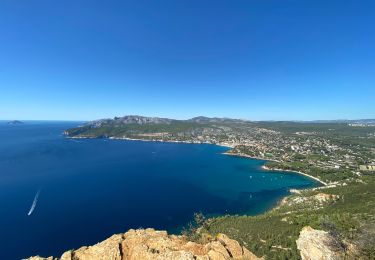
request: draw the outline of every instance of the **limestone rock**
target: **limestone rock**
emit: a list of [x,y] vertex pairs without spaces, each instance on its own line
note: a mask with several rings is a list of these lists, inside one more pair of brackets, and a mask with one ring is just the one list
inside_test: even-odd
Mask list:
[[258,258],[257,256],[247,249],[248,248],[243,247],[243,259],[250,260],[265,259],[262,257],[263,258]]
[[55,260],[56,258],[51,257],[45,258],[38,256],[34,256],[27,259],[28,260]]
[[308,226],[302,229],[300,233],[299,237],[296,242],[297,243],[297,247],[300,251],[301,256],[302,260],[332,260],[343,259],[341,249],[335,246],[334,239],[328,232],[320,230],[316,230]]
[[337,195],[321,193],[317,193],[319,194],[314,195],[314,199],[321,203],[322,203],[330,201],[335,201],[339,199],[339,196]]
[[230,239],[225,235],[223,234],[219,234],[217,237],[218,241],[220,241],[225,247],[231,256],[236,259],[241,257],[242,255],[243,257],[243,252],[242,248],[238,242],[234,240]]
[[82,260],[89,260],[94,259],[103,260],[107,259],[116,260],[120,260],[122,259],[121,255],[120,244],[122,240],[122,235],[114,235],[109,238],[93,246],[85,247],[81,247],[80,249],[73,251],[73,260],[77,259]]
[[219,252],[212,250],[211,249],[208,253],[208,258],[211,260],[225,260],[229,258],[227,257],[226,257],[222,254]]
[[71,260],[72,258],[72,251],[70,250],[63,253],[63,254],[60,258],[60,260]]
[[222,255],[223,258],[228,258],[230,257],[229,253],[222,243],[221,243],[218,241],[214,241],[210,243],[205,247],[209,250],[210,253],[212,250],[212,254],[218,254]]
[[[220,260],[235,259],[252,260],[263,259],[257,257],[245,248],[240,245],[237,241],[229,238],[223,234],[219,234],[216,238],[205,244],[188,241],[185,236],[168,235],[166,231],[157,231],[153,229],[140,229],[136,230],[130,230],[123,234],[115,235],[93,246],[85,246],[78,249],[65,252],[60,258],[62,260],[147,260],[155,259],[160,260]],[[32,257],[27,260],[56,260],[56,258],[50,257],[51,258]]]

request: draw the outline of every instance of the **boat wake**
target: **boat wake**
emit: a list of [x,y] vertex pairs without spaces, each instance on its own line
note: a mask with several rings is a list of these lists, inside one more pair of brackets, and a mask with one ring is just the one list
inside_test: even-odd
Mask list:
[[38,190],[35,196],[31,207],[27,215],[30,216],[33,212],[35,208],[38,201],[39,193],[40,195],[40,190]]

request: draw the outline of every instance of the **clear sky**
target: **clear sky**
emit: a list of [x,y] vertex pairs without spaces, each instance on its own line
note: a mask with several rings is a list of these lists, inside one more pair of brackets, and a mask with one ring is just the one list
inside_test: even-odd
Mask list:
[[276,0],[237,0],[168,0],[96,1],[66,0],[62,1],[0,0],[0,119],[28,119],[87,120],[133,114],[179,118],[183,119],[199,115],[242,118],[256,120],[294,120],[375,118],[375,1],[315,0]]

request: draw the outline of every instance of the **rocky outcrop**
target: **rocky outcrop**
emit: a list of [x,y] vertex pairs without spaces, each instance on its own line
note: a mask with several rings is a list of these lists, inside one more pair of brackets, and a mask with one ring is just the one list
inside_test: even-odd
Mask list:
[[65,252],[60,258],[49,257],[45,258],[37,256],[29,258],[28,260],[104,260],[149,260],[153,259],[164,260],[220,260],[233,259],[254,260],[261,259],[242,246],[235,240],[228,238],[225,234],[220,234],[214,239],[205,244],[188,241],[185,236],[168,235],[166,231],[157,231],[153,229],[140,229],[138,230],[130,230],[123,234],[117,234],[93,246],[86,246],[78,249]]
[[120,117],[116,117],[113,119],[116,123],[125,124],[141,124],[139,125],[148,124],[170,124],[170,123],[175,120],[165,118],[153,117],[148,117],[133,115],[127,115],[129,116]]
[[331,194],[319,193],[313,196],[313,198],[317,201],[321,203],[323,203],[332,201],[336,201],[340,198],[339,197],[338,195]]
[[308,226],[303,228],[296,242],[297,243],[297,247],[300,251],[301,256],[302,260],[332,260],[343,259],[343,255],[342,248],[337,246],[337,242],[328,232],[320,230],[316,230]]
[[294,192],[295,196],[291,197],[287,197],[283,200],[281,204],[283,205],[285,204],[291,206],[298,204],[303,204],[307,206],[311,209],[318,209],[322,206],[327,203],[333,203],[340,199],[341,198],[337,195],[331,194],[320,193],[310,196],[305,196],[300,192],[298,193]]

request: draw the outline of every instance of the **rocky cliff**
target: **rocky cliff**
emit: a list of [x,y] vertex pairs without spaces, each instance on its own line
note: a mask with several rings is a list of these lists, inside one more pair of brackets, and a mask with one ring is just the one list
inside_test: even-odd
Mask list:
[[168,235],[166,231],[156,231],[153,229],[141,229],[137,230],[130,230],[125,233],[115,235],[93,246],[85,246],[78,249],[65,252],[60,258],[50,257],[46,258],[35,256],[27,260],[53,260],[57,259],[66,260],[144,260],[152,259],[165,260],[217,260],[234,259],[253,260],[260,259],[244,247],[243,247],[235,240],[228,238],[225,234],[220,234],[215,238],[204,244],[188,241],[185,236]]
[[343,249],[339,245],[334,237],[331,236],[328,232],[320,230],[316,230],[308,226],[303,228],[297,241],[297,247],[300,251],[301,256],[302,260],[329,260],[344,259]]

